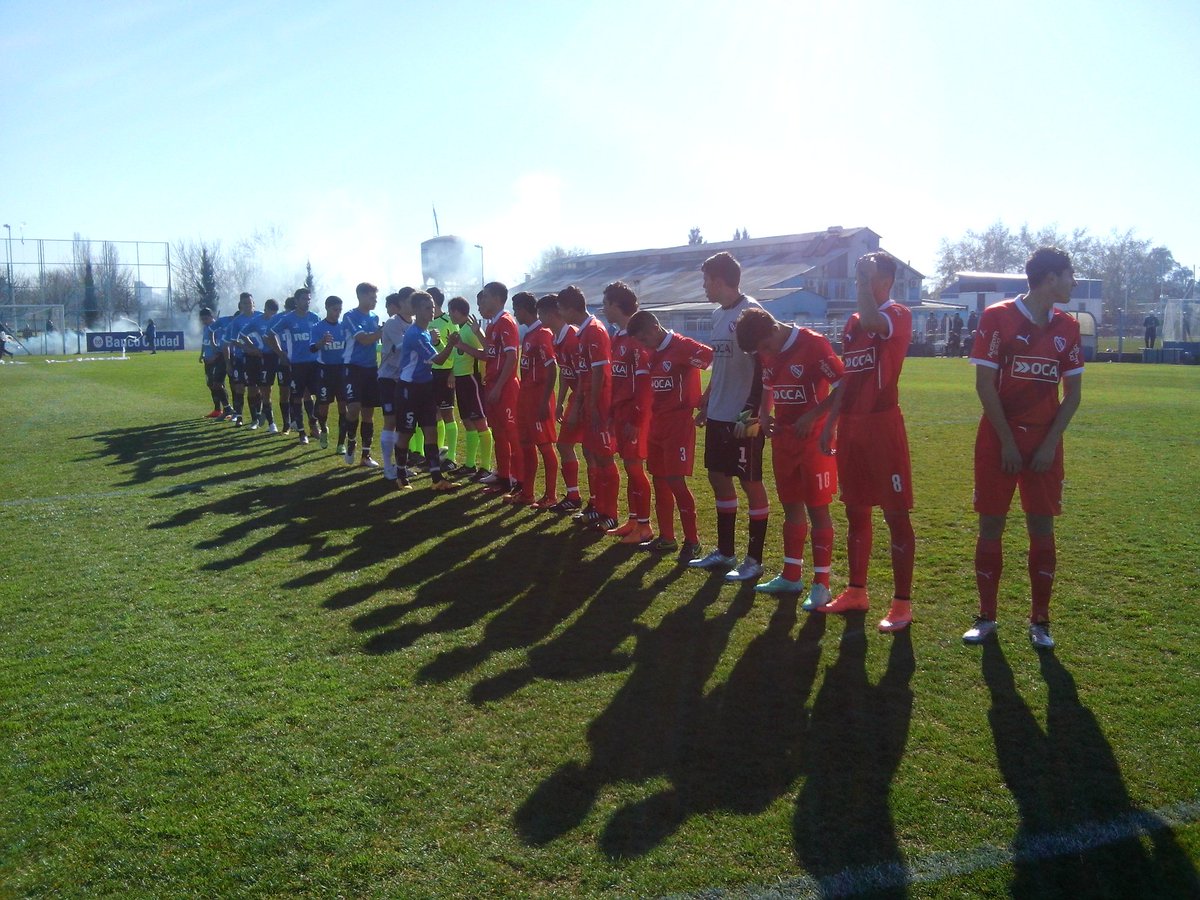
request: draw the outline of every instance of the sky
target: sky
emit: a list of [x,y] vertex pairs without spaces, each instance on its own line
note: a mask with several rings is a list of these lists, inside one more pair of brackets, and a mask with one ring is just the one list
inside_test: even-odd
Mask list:
[[710,241],[726,241],[741,227],[756,237],[861,225],[878,232],[884,248],[932,276],[940,242],[997,222],[1106,234],[1126,228],[1169,248],[1181,264],[1199,264],[1200,2],[976,2],[849,0],[484,2],[477,0],[318,3],[294,0],[67,2],[0,0],[0,220],[11,225],[15,258],[25,260],[20,238],[220,242],[224,248],[265,233],[257,296],[297,286],[310,259],[321,293],[349,295],[363,279],[388,290],[420,282],[420,242],[434,235],[433,206],[442,231],[481,245],[485,276],[515,285],[547,246],[578,247],[595,253],[684,244],[693,225]]

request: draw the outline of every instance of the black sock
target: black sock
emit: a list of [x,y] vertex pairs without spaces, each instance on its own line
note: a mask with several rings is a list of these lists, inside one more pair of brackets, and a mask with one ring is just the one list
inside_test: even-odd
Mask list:
[[760,563],[763,558],[764,547],[768,524],[768,517],[750,518],[749,523],[749,532],[748,555]]
[[364,456],[369,456],[374,432],[374,423],[363,420],[360,425],[361,443],[362,449]]
[[434,482],[442,481],[439,449],[435,440],[432,444],[427,442],[424,445],[425,457],[428,464],[431,477]]
[[724,556],[731,557],[735,555],[735,536],[736,512],[727,512],[717,511],[718,552]]

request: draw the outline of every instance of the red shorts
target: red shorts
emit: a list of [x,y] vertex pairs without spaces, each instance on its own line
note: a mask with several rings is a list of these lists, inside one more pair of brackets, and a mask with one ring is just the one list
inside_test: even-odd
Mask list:
[[842,501],[849,506],[878,506],[889,512],[913,509],[911,465],[904,420],[900,408],[896,408],[884,412],[860,415],[843,414],[838,421],[836,461]]
[[[649,416],[638,417],[635,413],[635,407],[633,403],[624,402],[613,407],[612,421],[618,455],[625,459],[645,460],[647,456],[647,444],[649,428]],[[627,430],[631,426],[635,429],[632,437],[627,436]]]
[[1001,467],[1001,443],[995,430],[987,419],[982,418],[977,432],[974,460],[974,510],[981,515],[1002,516],[1009,512],[1014,489],[1019,487],[1023,512],[1027,514],[1045,516],[1057,516],[1061,514],[1062,488],[1064,478],[1063,443],[1059,441],[1053,462],[1046,472],[1036,473],[1028,468],[1028,464],[1049,430],[1048,426],[1041,427],[1010,425],[1025,467],[1017,474],[1006,474]]
[[555,442],[557,438],[557,430],[551,402],[539,407],[539,401],[544,393],[544,386],[536,385],[531,390],[523,388],[518,399],[517,412],[517,427],[522,445],[541,445]]
[[514,438],[516,434],[516,418],[520,383],[515,379],[511,379],[505,386],[499,399],[493,403],[488,403],[487,398],[490,392],[490,388],[485,388],[485,414],[490,428],[494,432],[500,429],[507,430]]
[[578,444],[582,442],[583,428],[581,419],[572,423],[571,418],[574,410],[578,409],[578,393],[572,389],[568,396],[563,418],[560,424],[558,442],[562,444]]
[[778,437],[772,438],[772,458],[776,487],[780,501],[784,504],[802,503],[811,507],[827,506],[832,501],[837,489],[837,457],[822,454],[816,437],[802,441]]
[[647,469],[650,475],[656,477],[692,476],[695,461],[696,429],[692,411],[685,411],[677,415],[667,414],[652,418],[647,441]]

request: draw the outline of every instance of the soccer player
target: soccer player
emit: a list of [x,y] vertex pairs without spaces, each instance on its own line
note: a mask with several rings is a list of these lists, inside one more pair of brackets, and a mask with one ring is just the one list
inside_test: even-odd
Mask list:
[[651,491],[645,468],[651,399],[646,349],[627,333],[627,323],[638,310],[638,296],[627,284],[617,281],[606,286],[603,292],[602,308],[606,318],[617,330],[611,339],[612,405],[612,430],[626,473],[628,517],[626,522],[607,532],[620,538],[623,544],[642,544],[654,537],[650,524]]
[[346,416],[344,406],[346,339],[345,329],[341,321],[343,302],[340,297],[329,295],[324,302],[326,317],[313,326],[310,350],[317,354],[317,405],[316,409],[321,449],[327,448],[329,443],[328,414],[331,400],[336,399],[339,409],[339,455],[345,455]]
[[[289,398],[289,420],[298,432],[300,445],[309,444],[309,435],[304,431],[303,412],[306,401],[318,392],[317,355],[312,349],[313,339],[313,330],[321,319],[309,309],[311,294],[307,288],[299,288],[294,295],[295,310],[283,315],[270,333],[272,348],[281,358],[286,356],[288,360]],[[311,428],[317,437],[320,433],[314,418]]]
[[[735,341],[735,323],[744,310],[758,306],[758,302],[740,291],[741,266],[733,256],[723,251],[707,259],[702,266],[704,291],[709,301],[718,305],[712,319],[713,372],[696,417],[697,424],[705,427],[704,464],[716,499],[718,546],[710,555],[690,561],[689,566],[723,573],[727,582],[752,582],[762,575],[762,560],[770,508],[762,478],[762,458],[765,439],[760,430],[751,435],[745,422],[758,410],[762,386],[758,360],[740,350]],[[738,499],[733,479],[737,477],[748,499],[749,537],[747,555],[739,565],[736,558],[735,536]]]
[[842,363],[827,338],[814,331],[779,322],[764,309],[751,307],[741,314],[736,324],[737,343],[744,352],[757,354],[762,372],[763,388],[757,422],[772,442],[772,458],[776,487],[786,517],[783,527],[784,565],[780,575],[754,588],[763,593],[803,592],[803,558],[810,517],[812,524],[812,587],[803,608],[810,611],[831,601],[829,585],[834,533],[829,507],[837,487],[835,459],[821,450],[818,440],[842,374]]
[[[678,560],[685,564],[702,552],[698,535],[695,499],[686,481],[693,471],[696,440],[695,412],[699,406],[701,395],[700,371],[710,366],[713,360],[713,349],[686,336],[666,331],[653,313],[642,309],[630,317],[626,325],[628,334],[649,352],[648,377],[652,393],[647,445],[647,466],[653,479],[658,536],[639,544],[639,548],[656,553],[678,552]],[[677,506],[685,541],[681,548],[675,541],[674,515]]]
[[266,424],[270,434],[279,433],[273,417],[271,389],[279,371],[279,356],[270,349],[266,336],[274,325],[280,306],[274,298],[265,301],[263,313],[255,317],[242,333],[243,350],[247,357],[251,380],[252,402],[256,403],[258,412],[251,426],[252,431]]
[[[438,412],[437,432],[443,472],[453,471],[458,467],[455,460],[457,453],[458,427],[454,414],[455,397],[454,388],[454,361],[456,354],[452,354],[446,360],[434,366],[434,397]],[[439,350],[445,347],[451,333],[458,330],[443,307],[445,302],[444,294],[436,285],[425,289],[434,300],[435,314],[429,326],[434,348]]]
[[[433,395],[432,365],[444,361],[454,349],[454,342],[449,343],[440,351],[435,351],[428,328],[434,312],[433,299],[427,292],[416,291],[408,298],[413,324],[405,331],[400,350],[400,370],[397,386],[397,444],[404,447],[419,428],[424,438],[425,455],[434,490],[445,491],[456,489],[459,485],[444,478],[441,471],[441,462],[436,429],[437,415]],[[399,469],[396,485],[402,490],[412,489],[404,469]]]
[[478,295],[478,307],[487,327],[481,332],[477,320],[470,321],[483,345],[482,351],[462,343],[463,351],[476,358],[485,358],[485,414],[492,432],[496,459],[495,482],[488,477],[481,480],[485,485],[484,492],[492,494],[518,493],[521,489],[522,463],[516,420],[516,409],[519,392],[519,367],[518,362],[519,336],[517,323],[504,308],[508,298],[508,288],[500,282],[489,282]]
[[612,384],[611,377],[611,342],[608,332],[595,316],[587,312],[585,296],[577,286],[570,285],[558,293],[558,303],[564,319],[578,328],[578,351],[576,368],[580,401],[572,413],[581,424],[583,449],[588,468],[589,498],[587,506],[572,517],[593,529],[605,532],[616,527],[617,503],[619,491],[619,474],[614,461],[615,443],[612,432],[611,413]]
[[226,376],[226,367],[224,354],[216,336],[218,327],[212,310],[205,306],[198,311],[203,330],[201,344],[200,362],[204,365],[206,381],[212,400],[214,409],[205,418],[218,419],[228,414],[231,418],[233,413],[224,384]]
[[1069,255],[1057,248],[1041,247],[1025,263],[1029,293],[989,306],[982,314],[969,361],[976,366],[976,388],[983,409],[975,444],[975,510],[980,516],[975,558],[979,606],[979,617],[962,638],[966,643],[980,643],[995,635],[998,587],[1002,568],[1001,540],[1014,490],[1019,488],[1029,538],[1028,569],[1032,595],[1028,634],[1033,645],[1041,650],[1055,647],[1050,634],[1049,608],[1056,567],[1055,517],[1060,515],[1064,474],[1063,436],[1080,403],[1084,366],[1078,321],[1053,306],[1067,303],[1076,283]]
[[371,445],[374,433],[374,408],[380,405],[378,370],[378,350],[382,334],[382,326],[374,310],[377,305],[378,287],[364,281],[356,286],[357,307],[343,316],[347,345],[345,356],[345,423],[346,441],[344,449],[344,461],[346,465],[354,465],[357,446],[356,433],[361,434],[361,467],[378,468],[379,464],[371,456]]
[[473,479],[487,474],[491,456],[492,438],[484,411],[484,395],[480,360],[463,350],[464,345],[482,351],[482,344],[471,324],[470,305],[463,296],[451,298],[448,304],[448,313],[458,336],[453,355],[453,383],[456,402],[464,431],[465,454],[462,475]]
[[385,307],[388,317],[381,327],[381,354],[378,372],[378,389],[383,420],[381,435],[381,453],[384,477],[392,482],[398,477],[399,469],[407,466],[407,448],[397,447],[396,414],[397,381],[400,371],[400,351],[404,335],[410,326],[410,322],[402,312],[408,308],[408,296],[396,292],[385,297]]
[[[538,300],[538,316],[554,335],[554,348],[558,365],[559,381],[555,415],[558,428],[557,450],[566,496],[545,508],[558,513],[576,513],[581,506],[578,484],[579,465],[575,449],[583,436],[578,414],[572,412],[578,403],[577,380],[578,330],[562,317],[557,294],[550,294]],[[552,496],[556,493],[547,486],[547,495]]]
[[[514,317],[525,330],[522,342],[520,365],[520,387],[517,410],[517,423],[522,455],[523,491],[505,498],[509,503],[536,504],[539,508],[551,506],[558,501],[554,496],[558,475],[558,461],[553,449],[557,436],[553,400],[557,374],[557,363],[553,343],[553,334],[538,317],[538,302],[530,292],[520,292],[512,298]],[[539,453],[541,457],[545,476],[545,489],[541,498],[535,502],[535,482]]]
[[911,624],[911,591],[915,543],[909,512],[913,506],[910,459],[904,420],[898,403],[898,382],[912,334],[912,314],[907,307],[889,298],[898,267],[894,258],[881,251],[864,255],[856,264],[857,312],[850,316],[842,332],[844,375],[821,433],[821,450],[833,454],[833,430],[837,433],[837,472],[848,521],[847,552],[850,585],[828,604],[816,608],[822,612],[835,613],[868,609],[867,575],[872,541],[872,509],[880,506],[889,529],[894,588],[888,615],[877,626],[882,633],[905,629]]
[[252,295],[246,291],[239,295],[238,312],[225,321],[224,329],[221,336],[232,391],[234,415],[232,419],[233,424],[239,426],[243,424],[243,413],[247,386],[250,381],[247,368],[247,360],[241,340],[242,333],[250,324],[254,316],[254,305]]

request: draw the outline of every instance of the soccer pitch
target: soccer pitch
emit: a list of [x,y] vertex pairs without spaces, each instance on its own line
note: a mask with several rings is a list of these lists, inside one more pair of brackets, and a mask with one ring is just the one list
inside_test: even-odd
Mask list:
[[[1200,891],[1200,621],[1200,367],[1089,365],[1080,410],[1067,434],[1067,482],[1052,619],[1058,650],[1039,656],[1026,641],[1025,539],[1019,514],[1009,518],[996,645],[966,648],[958,639],[975,613],[970,459],[979,409],[966,360],[908,359],[900,385],[914,462],[917,550],[913,628],[895,637],[875,633],[891,584],[886,528],[877,514],[870,613],[826,618],[598,537],[582,534],[568,521],[482,499],[474,491],[393,493],[377,474],[343,466],[332,450],[203,420],[209,398],[193,353],[161,354],[114,362],[0,367],[5,452],[0,459],[0,736],[0,896],[241,896],[245,895],[448,896],[1196,896]],[[715,543],[715,514],[705,478],[693,477],[706,549]],[[844,517],[835,503],[834,593],[845,585]],[[768,539],[767,573],[780,566],[782,514],[776,502]]]

